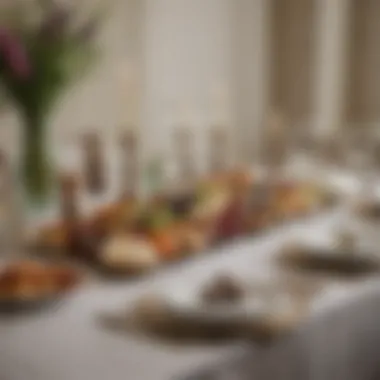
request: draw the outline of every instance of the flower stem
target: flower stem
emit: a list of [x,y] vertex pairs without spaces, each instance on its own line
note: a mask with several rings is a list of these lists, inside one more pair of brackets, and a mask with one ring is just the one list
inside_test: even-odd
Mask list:
[[49,197],[52,186],[51,169],[48,154],[47,156],[46,133],[44,122],[40,118],[30,117],[25,120],[23,155],[22,160],[22,178],[25,192],[29,202],[35,205],[39,205],[45,202]]

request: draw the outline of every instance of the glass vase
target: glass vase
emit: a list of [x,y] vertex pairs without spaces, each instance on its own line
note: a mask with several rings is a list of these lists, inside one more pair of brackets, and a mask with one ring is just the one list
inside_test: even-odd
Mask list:
[[19,160],[18,182],[21,190],[20,193],[21,199],[19,212],[23,224],[22,229],[22,234],[28,238],[35,233],[39,226],[47,222],[52,218],[55,194],[56,193],[52,157],[50,150],[51,145],[48,140],[48,129],[47,118],[43,116],[33,114],[23,118],[21,148]]
[[22,138],[20,170],[21,178],[25,200],[32,206],[40,207],[45,205],[52,193],[53,178],[52,177],[52,164],[47,137],[47,123],[44,117],[30,116],[23,119],[24,124],[22,130],[23,134]]

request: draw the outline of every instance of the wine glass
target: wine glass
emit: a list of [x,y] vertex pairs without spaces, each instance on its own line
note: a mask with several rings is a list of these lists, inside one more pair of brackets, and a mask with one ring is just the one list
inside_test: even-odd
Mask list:
[[370,131],[364,128],[355,128],[355,130],[350,131],[347,135],[348,143],[346,147],[346,158],[349,169],[352,171],[359,182],[359,193],[363,195],[369,195],[373,189],[373,174],[371,170],[371,158],[374,146]]
[[301,125],[295,126],[292,129],[289,138],[290,142],[289,143],[290,147],[288,150],[292,168],[296,173],[308,178],[311,176],[314,177],[314,172],[320,163],[321,161],[317,147],[317,139],[311,126],[305,123]]
[[282,177],[284,173],[288,159],[288,133],[284,119],[279,113],[272,112],[269,116],[267,123],[264,137],[265,153],[265,163],[267,167],[269,176],[274,179]]

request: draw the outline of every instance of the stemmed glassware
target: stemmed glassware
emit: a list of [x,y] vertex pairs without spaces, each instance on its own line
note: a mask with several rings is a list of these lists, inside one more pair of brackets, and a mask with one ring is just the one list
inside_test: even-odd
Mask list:
[[370,129],[358,127],[346,132],[345,145],[345,164],[349,171],[352,172],[359,183],[358,196],[368,196],[372,194],[374,189],[373,155],[374,151],[374,141]]
[[280,114],[276,113],[271,113],[267,122],[265,131],[263,144],[265,148],[265,152],[264,157],[265,165],[269,175],[273,179],[275,179],[283,176],[286,169],[286,165],[288,157],[288,133],[284,120]]
[[369,131],[369,140],[370,144],[369,148],[370,156],[370,163],[371,183],[373,192],[376,192],[378,173],[380,169],[380,131],[378,125],[373,125]]
[[[347,135],[346,154],[346,161],[348,166],[352,171],[356,178],[358,186],[353,197],[355,204],[363,205],[368,203],[370,205],[379,203],[377,173],[379,169],[380,155],[380,143],[378,131],[370,126],[357,126]],[[348,218],[354,220],[357,228],[357,232],[366,246],[372,248],[377,248],[379,240],[378,235],[379,227],[379,223],[377,218],[368,217],[361,213],[355,211],[354,218]]]
[[312,129],[308,129],[308,131],[304,137],[304,147],[305,157],[309,162],[309,175],[323,181],[328,181],[330,171],[339,163],[339,142],[332,133],[323,135],[319,135]]
[[320,158],[318,155],[315,136],[311,127],[308,123],[302,123],[302,125],[294,125],[290,131],[289,140],[288,156],[290,160],[291,166],[295,171],[296,173],[308,178],[313,175],[316,168],[320,162]]

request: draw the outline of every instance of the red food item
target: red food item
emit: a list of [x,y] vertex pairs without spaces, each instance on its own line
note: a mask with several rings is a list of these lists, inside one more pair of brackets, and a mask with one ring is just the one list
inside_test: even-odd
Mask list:
[[234,199],[228,206],[217,221],[217,236],[221,239],[231,238],[238,235],[242,234],[246,229],[246,213],[245,202],[240,199]]
[[165,260],[170,260],[175,259],[178,255],[180,248],[180,242],[173,230],[169,229],[159,230],[151,234],[151,239],[152,243],[161,258]]
[[76,285],[80,282],[80,277],[79,273],[68,268],[58,266],[49,268],[49,270],[47,274],[51,280],[58,289],[62,291],[70,289]]
[[58,266],[53,266],[35,262],[22,261],[11,264],[3,270],[0,276],[0,295],[3,297],[39,297],[56,294],[69,290],[80,282],[79,274],[69,268]]

